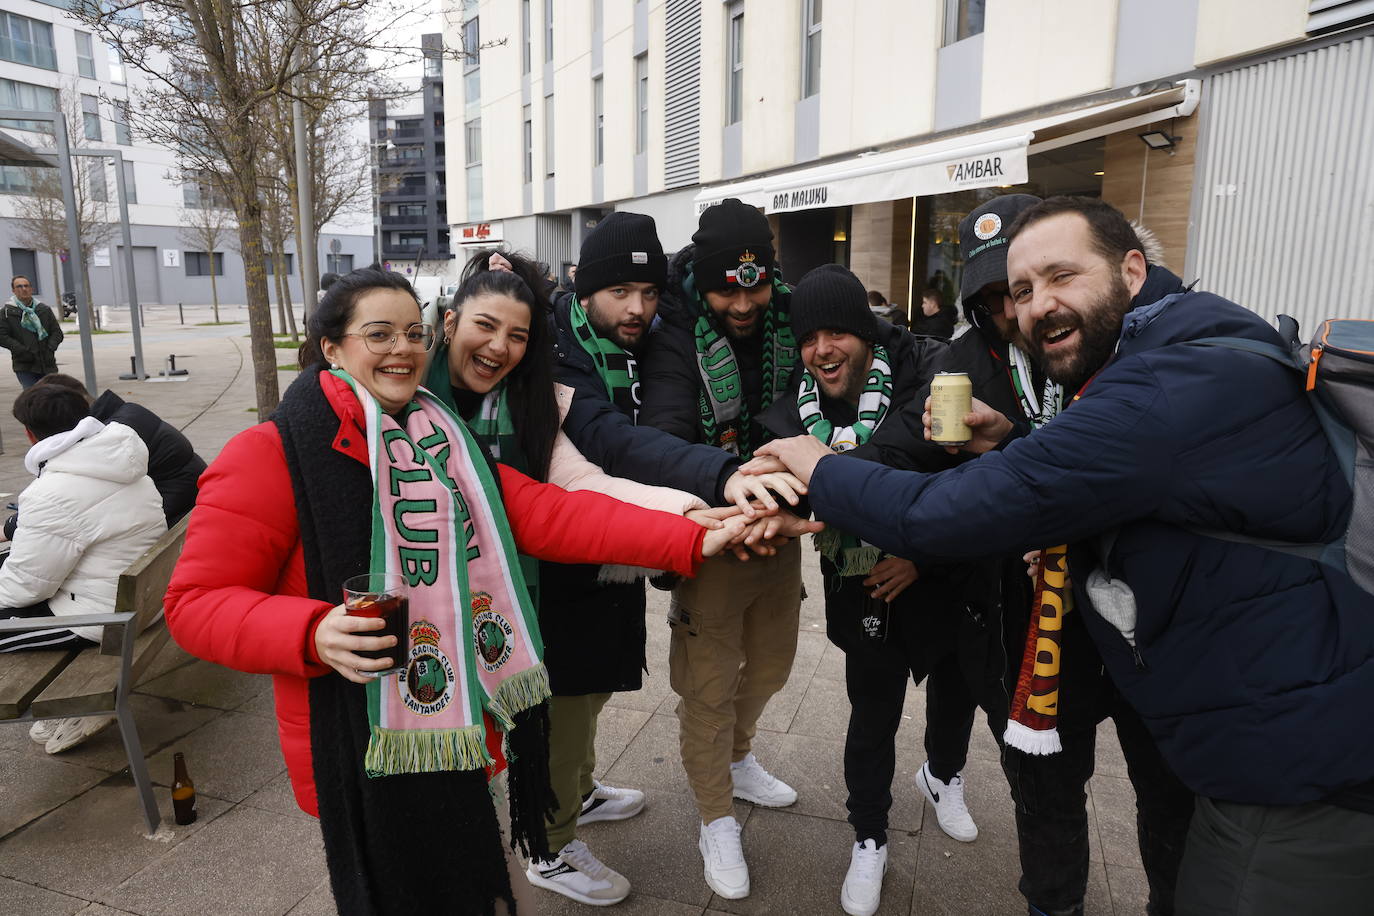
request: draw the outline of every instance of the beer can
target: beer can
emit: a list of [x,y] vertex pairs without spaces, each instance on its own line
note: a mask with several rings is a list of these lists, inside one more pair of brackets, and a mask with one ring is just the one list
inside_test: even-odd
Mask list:
[[930,386],[931,441],[944,446],[959,446],[967,444],[973,431],[964,423],[964,418],[972,409],[972,387],[968,374],[961,372],[943,372],[935,375]]

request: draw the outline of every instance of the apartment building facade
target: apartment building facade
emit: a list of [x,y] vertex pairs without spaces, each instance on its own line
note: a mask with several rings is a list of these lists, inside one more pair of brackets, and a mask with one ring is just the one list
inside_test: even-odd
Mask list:
[[[131,132],[123,107],[137,102],[141,75],[67,14],[70,0],[8,0],[0,12],[0,108],[53,112],[65,103],[79,108],[82,117],[71,140],[74,148],[117,150],[123,157],[132,242],[134,289],[141,304],[210,304],[212,272],[221,305],[246,303],[244,267],[234,230],[225,231],[211,251],[186,230],[204,206],[215,201],[207,186],[194,180],[183,181],[174,151],[141,140]],[[30,247],[15,219],[31,189],[32,173],[22,166],[0,163],[0,269],[30,276],[43,300],[55,304],[71,282],[63,253]],[[320,270],[348,270],[371,263],[372,248],[366,215],[326,226],[318,239]],[[98,306],[129,303],[122,239],[117,227],[108,241],[96,247],[88,264],[93,302]],[[104,218],[117,223],[119,215],[113,160],[76,155],[73,161],[91,198],[106,205]],[[41,122],[0,122],[0,130],[32,149],[46,147],[48,140],[39,130]],[[293,299],[300,302],[301,284],[294,244],[287,244],[287,269]],[[127,15],[140,15],[135,6]]]
[[462,115],[450,112],[448,136],[451,221],[456,252],[498,242],[532,251],[558,272],[576,259],[581,240],[605,213],[621,208],[653,214],[669,250],[688,243],[701,208],[730,195],[769,214],[784,275],[795,280],[814,265],[837,260],[902,306],[933,285],[952,298],[962,268],[956,230],[959,217],[993,195],[1014,192],[1100,195],[1155,232],[1174,271],[1269,315],[1287,310],[1310,322],[1334,301],[1371,303],[1370,245],[1374,242],[1374,126],[1365,90],[1374,76],[1374,10],[1355,0],[796,0],[449,0],[445,45],[482,51],[445,64],[450,85],[463,85]]

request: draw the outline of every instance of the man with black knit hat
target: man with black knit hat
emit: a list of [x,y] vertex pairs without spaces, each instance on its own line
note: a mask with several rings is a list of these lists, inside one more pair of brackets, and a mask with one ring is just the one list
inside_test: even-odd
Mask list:
[[[854,916],[870,916],[878,908],[888,852],[886,831],[895,769],[895,743],[909,677],[918,683],[929,674],[925,743],[929,759],[917,777],[935,781],[939,823],[953,838],[970,843],[978,834],[963,799],[962,769],[986,668],[986,650],[968,678],[960,662],[973,657],[967,646],[987,646],[984,628],[965,613],[962,595],[967,567],[917,569],[910,560],[889,555],[838,528],[829,528],[815,537],[823,574],[828,639],[845,651],[845,679],[851,710],[844,753],[847,805],[856,840],[841,894],[841,907]],[[918,391],[929,382],[944,355],[946,345],[930,338],[919,338],[876,318],[868,306],[862,282],[844,267],[831,264],[814,269],[794,288],[791,323],[802,352],[788,393],[761,417],[775,437],[811,434],[838,453],[898,468],[927,467],[931,446],[923,440]]]
[[[769,699],[787,682],[796,648],[801,594],[800,546],[790,541],[773,556],[741,562],[733,556],[705,565],[698,577],[676,587],[671,606],[670,680],[677,695],[682,761],[701,816],[699,839],[706,881],[715,893],[729,900],[744,897],[751,890],[732,797],[773,808],[795,803],[796,791],[764,770],[750,750],[758,719]],[[768,434],[758,418],[783,392],[797,351],[789,320],[790,293],[776,271],[771,229],[760,212],[732,198],[703,211],[693,242],[673,261],[677,272],[645,354],[643,423],[709,448],[730,460],[747,459]]]
[[[572,295],[559,299],[554,306],[559,381],[574,391],[562,428],[581,452],[612,475],[691,492],[713,506],[768,496],[767,483],[738,473],[739,460],[715,448],[690,444],[653,428],[637,426],[641,385],[637,355],[654,320],[660,292],[666,281],[666,260],[651,216],[617,211],[607,216],[583,242]],[[541,617],[551,684],[551,769],[560,807],[549,830],[551,848],[562,850],[551,862],[531,862],[527,874],[531,883],[591,905],[615,904],[629,894],[629,881],[599,861],[575,835],[578,823],[627,818],[639,813],[646,803],[642,791],[604,786],[592,779],[597,715],[614,691],[639,690],[645,661],[645,597],[642,577],[617,575],[624,569],[545,563],[541,565],[541,590],[559,610]]]

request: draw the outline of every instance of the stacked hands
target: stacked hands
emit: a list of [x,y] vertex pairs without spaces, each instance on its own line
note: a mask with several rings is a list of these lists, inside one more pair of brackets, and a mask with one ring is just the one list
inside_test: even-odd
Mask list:
[[[727,481],[724,493],[729,506],[691,510],[684,516],[707,530],[702,546],[702,556],[710,558],[731,550],[739,560],[748,560],[751,552],[760,556],[771,556],[789,539],[823,530],[823,523],[800,518],[779,504],[779,496],[787,505],[796,506],[807,488],[798,478],[775,463],[777,470],[734,473]],[[314,638],[316,652],[321,661],[354,683],[365,684],[372,680],[365,672],[389,670],[391,660],[365,658],[356,652],[392,649],[398,640],[393,636],[371,636],[366,634],[386,627],[384,619],[348,615],[341,603],[331,609],[316,628]]]

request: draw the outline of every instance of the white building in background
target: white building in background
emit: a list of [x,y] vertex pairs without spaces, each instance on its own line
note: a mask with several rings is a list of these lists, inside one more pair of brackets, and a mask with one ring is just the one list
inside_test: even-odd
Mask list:
[[1012,192],[1099,194],[1159,234],[1170,267],[1262,312],[1293,311],[1306,320],[1348,307],[1374,311],[1374,121],[1367,88],[1374,83],[1374,8],[1356,0],[849,0],[447,0],[445,42],[450,49],[491,44],[476,58],[446,61],[449,211],[454,249],[498,242],[533,252],[558,272],[576,259],[581,240],[606,212],[621,208],[653,214],[667,249],[688,243],[700,208],[725,196],[738,196],[770,214],[784,275],[794,280],[815,264],[838,260],[897,303],[907,304],[927,285],[955,289],[962,266],[956,244],[957,219],[991,195]]
[[[186,241],[181,230],[186,208],[199,203],[200,192],[195,184],[182,185],[175,152],[133,138],[119,108],[135,97],[141,74],[120,62],[118,54],[66,15],[68,0],[6,0],[0,15],[0,108],[54,111],[59,90],[77,95],[84,119],[73,145],[118,149],[125,159],[137,294],[140,304],[203,304],[211,302],[210,272],[214,270],[220,304],[241,304],[246,301],[243,265],[233,231],[210,253]],[[0,164],[0,270],[30,275],[42,299],[56,304],[54,254],[22,247],[14,232],[15,199],[24,192],[24,169]],[[371,221],[365,211],[347,224],[327,225],[320,235],[318,262],[322,271],[366,266],[372,259]],[[97,250],[89,267],[95,304],[127,303],[121,236],[117,231],[107,246]],[[111,219],[118,220],[115,177],[109,160],[101,160]],[[301,291],[294,245],[287,245],[292,296],[299,303]],[[33,133],[0,122],[0,129],[33,147],[42,145]],[[95,160],[77,156],[74,167],[90,170]],[[102,182],[92,184],[98,193]]]

